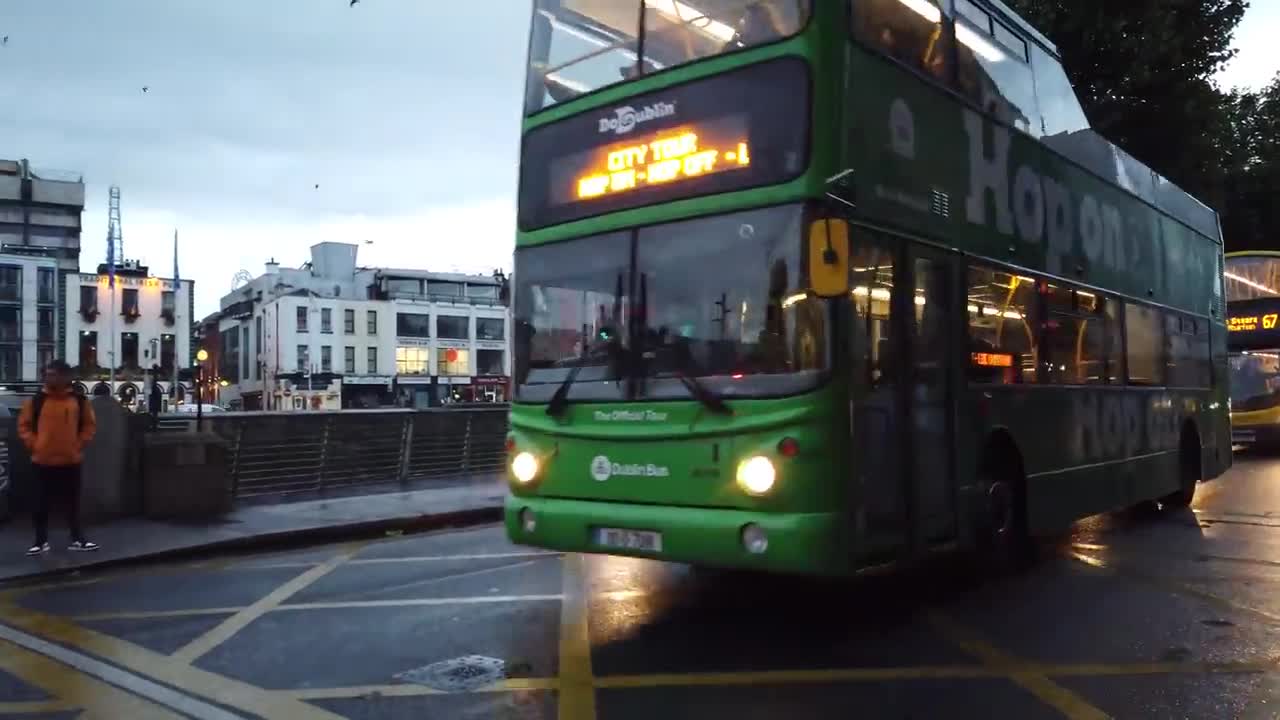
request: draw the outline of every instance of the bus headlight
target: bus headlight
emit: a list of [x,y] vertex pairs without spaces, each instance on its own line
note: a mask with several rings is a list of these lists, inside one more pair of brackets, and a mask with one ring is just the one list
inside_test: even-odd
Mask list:
[[766,495],[774,486],[776,481],[776,471],[772,462],[766,456],[753,456],[740,462],[737,469],[736,478],[738,485],[747,493],[754,496]]
[[515,456],[511,463],[511,471],[516,480],[522,484],[526,484],[532,481],[538,472],[539,466],[537,459],[533,454],[527,451],[522,451]]

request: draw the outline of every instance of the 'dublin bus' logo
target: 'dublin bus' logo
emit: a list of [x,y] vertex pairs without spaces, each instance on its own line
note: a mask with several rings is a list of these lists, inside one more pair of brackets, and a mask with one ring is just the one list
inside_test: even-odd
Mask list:
[[659,102],[637,109],[629,105],[614,109],[614,117],[601,117],[598,122],[598,133],[614,132],[619,135],[629,133],[638,125],[654,120],[673,116],[676,110],[674,103]]
[[589,469],[594,480],[599,482],[603,482],[611,476],[612,468],[610,461],[606,456],[601,455],[594,458]]

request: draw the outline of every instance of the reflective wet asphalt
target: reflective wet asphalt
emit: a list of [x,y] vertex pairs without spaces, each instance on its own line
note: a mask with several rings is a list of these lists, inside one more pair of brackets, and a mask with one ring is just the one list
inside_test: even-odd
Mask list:
[[1241,455],[1229,475],[1202,486],[1193,512],[1103,515],[1081,522],[1070,535],[1045,544],[1037,567],[1016,578],[978,577],[966,558],[948,557],[912,572],[840,583],[703,574],[678,565],[603,556],[562,555],[509,545],[498,525],[265,554],[228,556],[78,576],[34,586],[0,588],[0,718],[541,718],[627,720],[806,718],[1277,718],[1280,709],[1280,458]]

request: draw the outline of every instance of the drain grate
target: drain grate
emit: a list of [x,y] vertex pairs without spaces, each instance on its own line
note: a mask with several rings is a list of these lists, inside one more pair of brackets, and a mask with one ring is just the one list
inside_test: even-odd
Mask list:
[[421,685],[445,692],[464,692],[474,690],[500,681],[506,678],[504,661],[490,657],[470,655],[434,663],[400,673],[394,676],[399,681]]

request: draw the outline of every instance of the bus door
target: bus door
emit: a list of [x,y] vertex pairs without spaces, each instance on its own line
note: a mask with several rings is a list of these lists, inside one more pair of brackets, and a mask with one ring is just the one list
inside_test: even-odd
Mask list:
[[851,363],[851,422],[856,519],[865,550],[870,554],[911,552],[930,541],[952,537],[955,526],[949,372],[947,360],[954,351],[951,341],[955,319],[952,266],[946,255],[922,250],[907,258],[903,242],[861,228],[853,233],[852,264]]

